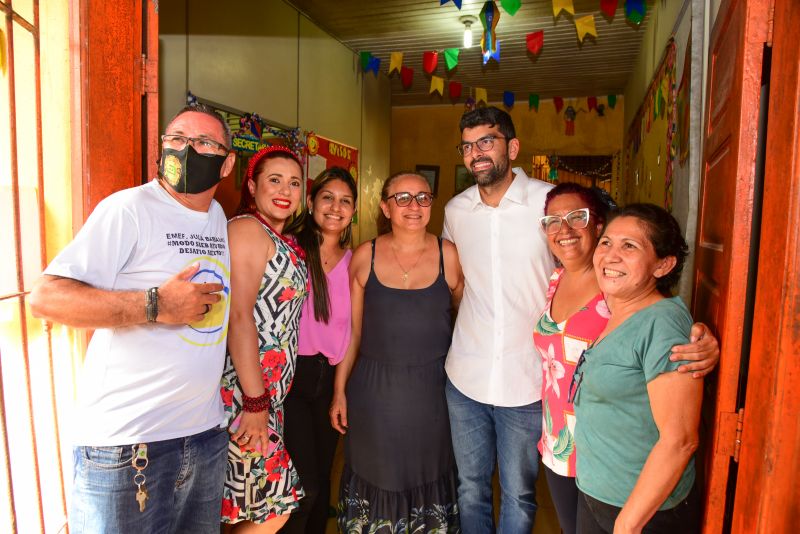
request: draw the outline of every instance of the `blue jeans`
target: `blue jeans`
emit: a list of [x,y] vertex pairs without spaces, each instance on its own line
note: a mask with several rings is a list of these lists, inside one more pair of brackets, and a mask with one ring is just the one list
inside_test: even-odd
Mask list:
[[503,534],[531,534],[537,507],[535,496],[535,485],[538,473],[539,455],[536,444],[541,434],[541,402],[518,407],[499,407],[478,402],[465,396],[448,380],[446,386],[446,392],[453,444],[459,477],[458,500],[462,532],[466,534],[484,534],[494,532],[492,512],[492,479],[495,462],[498,466],[501,491],[501,507],[497,532]]
[[89,533],[173,533],[182,532],[218,534],[220,530],[220,515],[229,435],[224,428],[213,428],[204,432],[187,437],[147,443],[148,466],[142,471],[146,478],[145,486],[148,496],[144,512],[140,512],[136,498],[137,488],[133,480],[135,472],[132,466],[132,445],[103,447],[79,446],[73,448],[74,462],[74,476],[71,507],[69,515],[69,529],[72,534]]

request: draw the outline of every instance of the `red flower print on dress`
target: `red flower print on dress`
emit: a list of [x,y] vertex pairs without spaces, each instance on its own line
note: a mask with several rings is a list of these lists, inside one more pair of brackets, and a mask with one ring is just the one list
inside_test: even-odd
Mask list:
[[224,405],[228,407],[232,406],[233,390],[229,389],[221,388],[220,392]]
[[289,301],[293,299],[297,293],[295,289],[291,287],[284,288],[284,289],[279,297],[279,302],[285,302]]
[[240,511],[240,507],[234,506],[232,500],[230,499],[223,498],[222,502],[221,513],[222,516],[227,517],[232,520],[236,519]]

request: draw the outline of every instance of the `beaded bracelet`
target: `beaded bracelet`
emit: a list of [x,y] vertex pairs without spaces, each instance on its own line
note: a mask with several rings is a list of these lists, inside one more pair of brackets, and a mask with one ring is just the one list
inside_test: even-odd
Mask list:
[[267,392],[257,397],[250,397],[242,393],[242,410],[246,412],[255,413],[264,411],[268,409],[270,404],[270,399],[269,392]]

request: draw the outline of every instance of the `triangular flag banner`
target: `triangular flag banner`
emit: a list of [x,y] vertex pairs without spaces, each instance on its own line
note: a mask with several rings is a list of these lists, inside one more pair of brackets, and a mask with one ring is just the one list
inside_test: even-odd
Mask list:
[[562,97],[555,97],[554,96],[553,101],[555,108],[557,114],[561,112],[561,108],[562,109],[564,104],[563,99]]
[[514,16],[519,9],[521,5],[521,0],[501,0],[501,5],[503,8],[509,15]]
[[600,7],[604,14],[609,18],[613,18],[616,12],[618,4],[618,0],[601,0]]
[[646,8],[644,0],[626,0],[625,6],[626,18],[633,23],[638,25],[642,22],[646,13]]
[[617,96],[618,95],[613,94],[607,96],[607,101],[609,108],[614,109],[616,104]]
[[597,97],[593,96],[589,96],[591,97],[587,97],[587,106],[589,111],[590,111],[597,108]]
[[[452,0],[455,6],[460,10],[462,6],[462,0]],[[446,4],[446,3],[451,0],[440,0],[440,6]]]
[[493,59],[499,63],[500,59],[500,48],[501,42],[498,40],[496,43],[496,49],[492,52],[487,50],[487,52],[483,54],[483,64],[485,65],[489,59]]
[[447,70],[451,70],[458,65],[458,58],[460,50],[457,48],[451,48],[444,51]]
[[429,51],[423,53],[423,68],[426,73],[431,74],[436,69],[438,61],[438,51]]
[[413,69],[409,68],[405,66],[402,66],[400,71],[401,81],[404,88],[407,89],[411,86],[413,79]]
[[558,17],[558,16],[562,10],[566,11],[574,16],[574,9],[572,0],[553,0],[553,13],[554,17]]
[[362,71],[366,72],[367,68],[368,68],[370,59],[372,56],[371,52],[362,52],[364,51],[360,52],[360,59]]
[[375,76],[377,77],[380,65],[381,60],[378,57],[372,56],[369,60],[367,68],[366,71],[372,70]]
[[500,13],[496,5],[493,1],[486,1],[479,15],[483,28],[481,40],[481,46],[484,64],[492,57],[499,62],[499,44],[495,30],[500,18]]
[[526,35],[527,48],[530,53],[534,54],[538,54],[543,46],[543,30],[538,30],[540,31],[530,33]]
[[503,98],[503,102],[505,106],[509,108],[513,107],[513,106],[515,102],[515,95],[513,92],[509,91],[504,91]]
[[443,78],[436,76],[431,76],[431,82],[430,86],[429,93],[437,92],[443,96],[444,94],[444,82]]
[[537,94],[529,94],[529,109],[531,108],[536,110],[538,113],[539,101],[539,95]]
[[476,103],[485,102],[483,103],[488,104],[487,94],[485,88],[480,88],[476,87],[475,90],[475,97]]
[[594,15],[591,14],[574,20],[577,32],[578,38],[581,42],[583,42],[587,34],[592,36],[596,38],[597,36],[594,18]]
[[390,56],[390,61],[389,74],[392,74],[395,70],[400,71],[403,61],[403,52],[392,52]]
[[462,90],[462,83],[454,81],[450,81],[448,87],[448,91],[450,99],[455,100],[460,98]]

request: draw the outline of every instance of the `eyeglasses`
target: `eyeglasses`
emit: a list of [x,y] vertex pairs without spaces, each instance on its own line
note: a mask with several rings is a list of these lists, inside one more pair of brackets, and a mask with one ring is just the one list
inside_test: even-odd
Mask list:
[[582,351],[578,361],[568,389],[567,403],[573,404],[574,402],[583,379],[583,371],[581,368],[585,361],[585,350]]
[[412,199],[415,200],[420,207],[430,207],[435,197],[432,193],[426,192],[421,192],[414,195],[408,192],[399,192],[392,195],[388,195],[384,200],[388,201],[389,199],[393,198],[399,207],[404,207],[410,205]]
[[462,141],[457,147],[458,152],[463,156],[469,155],[472,151],[473,144],[482,152],[487,152],[493,148],[495,140],[500,139],[509,139],[505,137],[493,136],[485,136],[473,142]]
[[551,235],[559,232],[562,226],[562,221],[566,221],[570,228],[577,229],[583,229],[587,227],[590,219],[590,212],[589,208],[581,208],[583,209],[574,210],[563,216],[553,215],[541,217],[539,220],[543,231],[547,234]]
[[162,143],[165,147],[177,150],[183,150],[189,144],[200,153],[221,152],[227,153],[231,151],[222,144],[207,138],[197,138],[174,134],[166,134],[161,136]]

